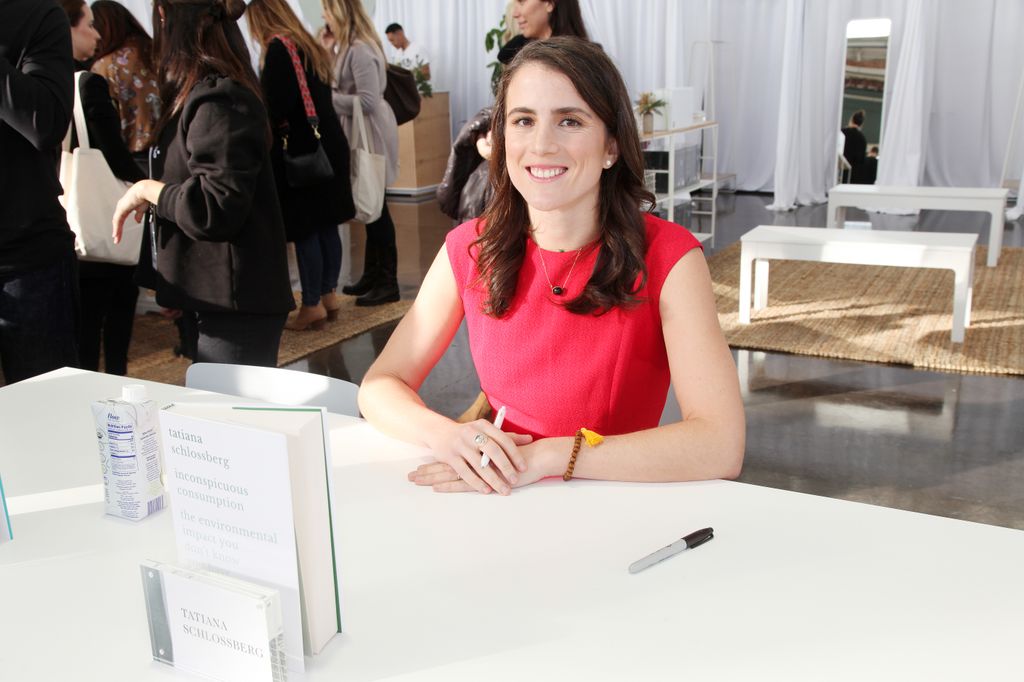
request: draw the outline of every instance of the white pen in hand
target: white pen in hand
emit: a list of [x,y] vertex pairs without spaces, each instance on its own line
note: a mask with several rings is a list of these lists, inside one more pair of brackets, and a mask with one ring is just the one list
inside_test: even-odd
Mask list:
[[[507,409],[506,406],[501,406],[497,412],[494,422],[495,427],[500,430],[503,424]],[[483,453],[482,454],[479,467],[484,468],[488,466],[490,462],[490,458],[487,454]]]

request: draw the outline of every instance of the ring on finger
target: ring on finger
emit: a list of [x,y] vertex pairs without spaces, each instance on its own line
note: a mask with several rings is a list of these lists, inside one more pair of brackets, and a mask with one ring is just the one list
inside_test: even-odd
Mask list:
[[476,445],[481,447],[486,444],[489,439],[484,433],[478,433],[474,436],[473,441]]

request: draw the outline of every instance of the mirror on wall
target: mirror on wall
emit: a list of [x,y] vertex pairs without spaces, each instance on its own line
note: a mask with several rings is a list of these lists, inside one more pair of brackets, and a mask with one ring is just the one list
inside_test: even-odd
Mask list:
[[846,37],[846,51],[840,124],[843,134],[839,140],[839,181],[857,184],[873,184],[877,173],[878,156],[883,152],[880,147],[883,119],[883,100],[891,20],[883,18],[853,20],[848,23]]

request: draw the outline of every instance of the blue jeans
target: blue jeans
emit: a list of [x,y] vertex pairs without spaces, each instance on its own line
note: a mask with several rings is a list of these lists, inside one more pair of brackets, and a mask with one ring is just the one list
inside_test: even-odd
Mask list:
[[65,366],[78,367],[77,328],[78,304],[77,271],[75,256],[69,247],[68,253],[57,262],[31,270],[0,275],[0,359],[6,383],[12,383]]
[[337,225],[330,225],[316,230],[304,239],[294,241],[302,296],[302,305],[307,306],[314,306],[318,304],[321,296],[335,290],[340,273],[342,256],[342,246]]

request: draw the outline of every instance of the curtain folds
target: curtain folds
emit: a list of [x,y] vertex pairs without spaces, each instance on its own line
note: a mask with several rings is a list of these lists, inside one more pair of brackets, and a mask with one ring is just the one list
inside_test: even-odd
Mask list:
[[[1024,54],[1019,28],[1024,25],[1024,3],[1020,0],[712,0],[579,0],[591,39],[601,44],[620,68],[633,99],[641,91],[676,85],[694,85],[699,93],[705,81],[709,34],[713,42],[720,171],[734,173],[739,190],[776,191],[772,207],[783,211],[796,205],[823,201],[834,179],[835,151],[839,133],[846,25],[852,18],[892,18],[879,180],[941,186],[998,186],[1007,146],[1014,144],[1013,169],[1024,156],[1024,135],[1010,141],[1010,129]],[[379,31],[395,20],[430,53],[434,89],[450,91],[453,131],[491,100],[488,65],[496,55],[484,51],[484,34],[504,16],[505,0],[364,0]],[[321,23],[319,0],[289,0],[312,29]],[[151,0],[121,0],[148,29],[151,23]]]

